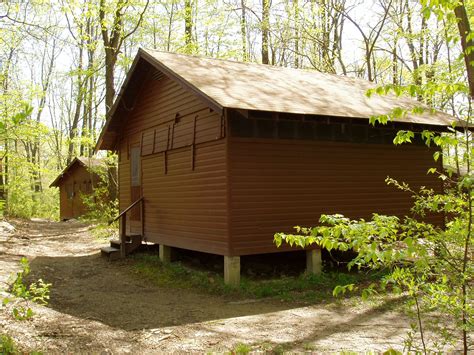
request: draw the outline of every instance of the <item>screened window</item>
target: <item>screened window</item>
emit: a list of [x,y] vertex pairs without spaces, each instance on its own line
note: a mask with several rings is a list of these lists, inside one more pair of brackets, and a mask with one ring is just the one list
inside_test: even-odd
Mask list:
[[[380,125],[373,126],[366,120],[313,115],[279,114],[279,115],[266,112],[256,111],[257,112],[248,111],[248,118],[236,111],[231,111],[229,116],[230,132],[231,136],[245,138],[312,140],[321,141],[332,141],[377,144],[392,144],[397,131],[408,127],[402,123],[390,123],[384,126]],[[417,133],[413,142],[415,144],[424,144]],[[424,127],[417,127],[421,130]],[[413,126],[408,128],[413,130]]]
[[72,199],[74,196],[74,188],[73,184],[67,184],[65,185],[66,195],[68,199]]
[[140,179],[141,181],[140,172],[140,147],[132,147],[131,150],[130,154],[131,168],[131,186],[140,186]]

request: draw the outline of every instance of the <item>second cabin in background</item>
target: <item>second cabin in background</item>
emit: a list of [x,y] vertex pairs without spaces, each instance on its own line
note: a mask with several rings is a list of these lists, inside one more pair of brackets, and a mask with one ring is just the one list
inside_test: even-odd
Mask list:
[[[424,186],[441,191],[441,180],[426,173],[430,167],[443,165],[441,161],[433,162],[434,148],[426,147],[420,139],[410,145],[395,146],[392,141],[399,129],[445,131],[453,118],[441,112],[416,116],[409,114],[386,125],[370,125],[369,118],[374,115],[388,114],[393,108],[402,107],[408,110],[421,104],[408,98],[389,96],[368,98],[365,92],[375,84],[367,81],[310,71],[195,57],[140,49],[106,122],[96,148],[117,151],[119,155],[119,199],[121,214],[122,257],[129,250],[125,245],[127,235],[160,244],[160,255],[163,261],[169,260],[170,246],[223,255],[225,281],[233,285],[239,282],[240,256],[290,250],[288,246],[277,248],[273,242],[274,232],[291,232],[295,225],[314,226],[322,214],[340,213],[352,218],[369,218],[374,213],[402,216],[410,212],[411,196],[384,183],[387,176],[409,183],[414,189]],[[310,272],[320,272],[320,250],[307,250],[307,265]],[[440,216],[429,216],[431,221],[442,223]],[[117,248],[108,248],[107,253],[118,252]]]
[[[84,201],[84,196],[92,196],[94,193],[94,189],[103,183],[108,183],[102,180],[113,178],[113,171],[117,170],[113,167],[112,171],[106,164],[104,160],[84,157],[76,157],[71,162],[56,178],[50,185],[50,187],[58,187],[60,192],[60,220],[66,220],[80,217],[87,213],[87,207]],[[115,191],[110,191],[110,199],[115,198]],[[100,173],[101,169],[104,172]]]

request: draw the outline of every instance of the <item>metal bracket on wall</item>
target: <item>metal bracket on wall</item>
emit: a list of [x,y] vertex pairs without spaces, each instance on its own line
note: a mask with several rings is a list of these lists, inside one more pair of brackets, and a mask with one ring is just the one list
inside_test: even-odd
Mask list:
[[153,136],[153,146],[152,153],[156,152],[155,151],[156,145],[156,129],[154,129]]
[[144,132],[141,133],[140,142],[140,156],[143,156],[143,144],[144,136]]
[[194,171],[195,163],[195,149],[196,131],[196,124],[198,116],[197,114],[194,118],[193,123],[193,132],[191,146],[191,170]]
[[174,133],[175,124],[174,122],[171,126],[171,130],[169,131],[170,133],[168,137],[169,139],[169,145],[168,149],[170,150],[173,149],[173,145]]
[[163,154],[163,165],[164,173],[166,176],[167,172],[167,151],[164,151]]
[[221,117],[220,134],[220,136],[218,137],[215,138],[217,139],[226,137],[225,136],[225,114],[222,114]]

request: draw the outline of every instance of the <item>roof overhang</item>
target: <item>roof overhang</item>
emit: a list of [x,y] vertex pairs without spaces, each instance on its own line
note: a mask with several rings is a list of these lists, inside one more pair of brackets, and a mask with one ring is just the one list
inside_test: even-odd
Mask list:
[[111,150],[115,151],[117,148],[117,139],[120,135],[129,112],[133,110],[143,85],[150,76],[157,70],[161,72],[173,80],[177,82],[183,87],[192,91],[205,102],[210,108],[219,113],[223,113],[223,107],[218,103],[193,85],[171,70],[160,61],[148,53],[144,49],[140,48],[125,79],[112,107],[107,114],[106,122],[99,136],[94,152],[101,150]]
[[75,157],[63,170],[55,179],[49,186],[50,187],[59,187],[63,178],[68,175],[75,166],[81,166],[87,169],[88,169],[94,166],[98,166],[103,164],[105,163],[101,160],[95,159],[93,158]]
[[83,165],[84,165],[82,161],[76,157],[63,169],[63,170],[55,179],[49,186],[50,187],[59,187],[62,179],[63,179],[76,164]]

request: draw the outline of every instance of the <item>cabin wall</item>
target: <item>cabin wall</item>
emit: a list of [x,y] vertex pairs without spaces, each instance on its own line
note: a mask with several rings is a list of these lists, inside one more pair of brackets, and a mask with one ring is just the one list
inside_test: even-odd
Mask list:
[[[294,232],[293,226],[312,226],[316,224],[321,214],[330,214],[339,213],[351,218],[369,218],[374,213],[402,216],[408,212],[411,206],[410,194],[402,192],[391,186],[386,185],[385,180],[387,176],[409,183],[413,187],[426,186],[441,190],[441,182],[431,174],[427,174],[427,170],[434,166],[433,151],[424,146],[383,144],[363,144],[340,142],[237,138],[231,137],[229,141],[230,210],[231,255],[242,255],[282,251],[273,244],[273,236],[275,232]],[[441,222],[441,216],[431,217],[433,221]]]
[[[119,189],[120,211],[132,204],[130,152],[131,147],[139,146],[141,151],[141,193],[145,200],[144,215],[144,237],[147,241],[165,245],[225,255],[228,251],[226,148],[224,136],[223,117],[206,106],[201,99],[162,74],[158,80],[150,78],[144,83],[137,100],[126,121],[118,144],[119,158]],[[131,228],[127,232],[137,232],[138,226],[131,220],[128,212],[127,223]]]
[[[59,186],[60,192],[60,219],[62,220],[80,217],[87,212],[86,206],[85,206],[81,197],[81,194],[88,194],[92,193],[92,177],[89,171],[80,165],[69,171],[67,175],[63,177]],[[69,196],[71,197],[68,197],[68,190],[70,191]]]
[[145,157],[142,161],[143,167],[143,194],[146,198],[145,215],[145,235],[148,241],[184,248],[219,254],[227,254],[228,246],[227,234],[228,230],[227,219],[225,148],[224,141],[203,144],[195,149],[195,167],[193,171],[190,166],[190,149],[186,148],[175,150],[169,153],[167,159],[167,174],[163,174],[165,162],[163,155],[154,155]]

